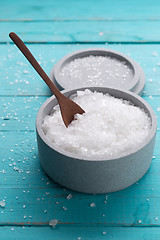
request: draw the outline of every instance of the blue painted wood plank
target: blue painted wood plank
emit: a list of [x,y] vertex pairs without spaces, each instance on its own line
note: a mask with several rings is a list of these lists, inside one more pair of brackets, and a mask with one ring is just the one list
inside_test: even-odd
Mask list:
[[[0,210],[0,225],[5,226],[9,225],[16,226],[47,226],[49,221],[52,219],[56,219],[59,221],[59,225],[63,225],[76,226],[74,225],[90,227],[91,226],[135,226],[151,226],[151,227],[155,226],[160,227],[160,197],[157,186],[152,190],[149,185],[147,190],[136,190],[136,184],[118,193],[107,194],[108,198],[106,202],[106,195],[96,195],[96,196],[79,193],[68,190],[64,192],[63,188],[23,187],[6,188],[6,193],[4,190],[0,189],[1,198],[5,200],[6,206]],[[139,181],[139,185],[145,181],[150,182],[152,178],[147,175]],[[68,194],[72,194],[72,199],[68,200],[66,198]],[[89,205],[94,202],[96,206],[94,208]],[[152,180],[152,186],[156,183]],[[135,192],[138,195],[133,196]],[[146,181],[148,177],[150,180]]]
[[140,19],[160,19],[160,14],[159,16],[160,8],[160,4],[158,0],[146,0],[145,2],[136,0],[135,1],[117,0],[108,1],[102,0],[97,1],[91,0],[87,0],[77,1],[71,0],[67,1],[63,0],[55,1],[49,0],[43,1],[33,0],[23,1],[17,0],[14,2],[11,0],[7,0],[5,1],[1,1],[1,19],[11,20],[22,19],[33,20],[68,19],[114,19],[120,19],[122,20],[127,19],[131,19],[135,20]]
[[40,107],[44,102],[47,98],[47,97],[36,97],[31,96],[33,97],[0,97],[1,106],[3,107],[1,112],[0,113],[0,121],[1,127],[0,125],[0,130],[5,131],[20,131],[22,130],[23,132],[28,131],[34,131],[35,129],[35,121],[36,115]]
[[[3,148],[1,149],[0,174],[0,200],[5,200],[6,206],[0,209],[0,225],[47,225],[50,219],[57,218],[61,225],[66,224],[74,225],[74,224],[90,226],[92,225],[111,226],[160,226],[160,189],[159,187],[160,177],[159,173],[160,169],[159,145],[160,141],[160,131],[157,132],[157,138],[153,161],[149,170],[145,176],[135,184],[128,188],[118,192],[110,194],[94,195],[83,194],[66,189],[54,183],[47,177],[42,169],[41,169],[37,152],[37,147],[35,139],[35,132],[19,132],[12,131],[10,132],[1,132],[0,137],[0,141]],[[72,198],[68,201],[66,198],[68,194],[72,194]],[[94,208],[89,205],[93,202],[97,205]],[[106,200],[106,195],[108,196]]]
[[11,40],[8,36],[9,32],[13,31],[20,35],[21,39],[22,37],[25,42],[57,42],[59,43],[64,42],[68,43],[69,42],[131,42],[135,43],[154,42],[160,42],[160,34],[157,30],[160,25],[160,21],[137,21],[136,23],[131,21],[75,21],[66,21],[32,22],[4,22],[0,21],[0,42],[11,42]]
[[58,240],[62,239],[71,240],[84,240],[82,239],[89,240],[91,239],[96,240],[112,239],[115,240],[132,240],[139,239],[144,240],[159,239],[160,237],[160,229],[156,227],[149,228],[149,227],[144,228],[136,227],[129,227],[125,228],[115,227],[102,227],[98,226],[90,227],[84,227],[74,226],[73,228],[69,227],[66,227],[58,226],[54,229],[53,229],[49,227],[24,227],[26,228],[19,227],[15,227],[9,226],[11,227],[1,227],[0,230],[1,236],[1,240],[5,240],[9,239],[11,240],[15,240],[19,239],[28,240],[28,239],[33,240],[37,239],[42,240],[47,236],[47,240]]
[[[46,72],[49,73],[54,64],[61,58],[65,55],[73,51],[81,49],[92,48],[99,48],[112,49],[127,54],[140,64],[144,71],[146,76],[145,95],[160,95],[160,61],[159,57],[160,53],[160,45],[153,45],[155,44],[147,45],[136,45],[128,44],[130,45],[120,44],[99,44],[97,45],[93,44],[89,45],[77,44],[70,45],[52,44],[37,44],[39,45],[32,44],[27,45],[37,59],[39,61]],[[50,92],[48,88],[35,71],[17,48],[13,45],[0,45],[0,95],[38,95],[50,95]]]
[[29,235],[30,240],[34,240],[36,239],[43,240],[47,235],[47,240],[61,240],[59,239],[74,240],[82,239],[89,240],[91,239],[96,240],[108,239],[119,240],[128,240],[128,239],[132,240],[139,239],[144,240],[159,239],[160,235],[160,229],[155,227],[151,228],[141,228],[139,227],[135,228],[131,227],[127,228],[113,227],[86,227],[88,228],[82,227],[76,227],[72,228],[68,227],[58,227],[54,229],[52,229],[48,227],[24,227],[26,228],[18,227],[1,227],[0,231],[1,235],[1,240],[7,240],[5,239],[16,240],[22,238],[25,240],[27,240]]

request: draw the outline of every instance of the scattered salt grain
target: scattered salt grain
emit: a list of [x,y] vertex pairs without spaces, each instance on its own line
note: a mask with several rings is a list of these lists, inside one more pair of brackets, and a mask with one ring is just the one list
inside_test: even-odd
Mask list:
[[91,203],[90,206],[91,207],[95,207],[97,205],[95,203]]
[[49,221],[49,226],[52,226],[54,229],[57,224],[58,224],[58,220],[57,219],[53,219]]
[[72,198],[72,194],[68,194],[66,198],[68,199],[66,200],[70,200]]
[[158,53],[156,52],[152,52],[152,56],[156,57],[157,55],[158,57]]
[[64,206],[63,205],[63,210],[67,211],[68,209]]
[[45,116],[42,128],[46,136],[50,141],[55,146],[67,152],[74,153],[84,159],[90,159],[95,160],[108,157],[117,157],[121,154],[133,149],[140,145],[148,135],[151,125],[151,121],[148,115],[141,108],[134,106],[131,102],[113,97],[108,94],[105,94],[97,92],[92,92],[88,89],[84,91],[78,91],[76,96],[70,97],[86,111],[83,115],[76,115],[74,121],[66,128],[62,120],[60,111],[58,106],[55,107],[56,111],[51,115]]
[[0,207],[4,208],[6,204],[5,203],[4,201],[0,201]]
[[49,192],[45,192],[46,195],[50,195],[50,193]]
[[153,96],[151,95],[148,97],[153,100]]

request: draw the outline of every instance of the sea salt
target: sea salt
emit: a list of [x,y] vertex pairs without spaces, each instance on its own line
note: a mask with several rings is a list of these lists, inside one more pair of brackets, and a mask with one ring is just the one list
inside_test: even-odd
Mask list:
[[104,86],[107,81],[107,86],[113,87],[116,84],[117,87],[122,87],[120,88],[126,89],[128,82],[132,82],[133,76],[133,70],[127,65],[125,61],[121,61],[116,58],[108,56],[95,56],[91,55],[86,57],[80,58],[75,59],[67,64],[61,69],[60,73],[61,81],[65,83],[66,81],[68,86],[77,87],[88,86]]
[[66,128],[62,120],[61,114],[58,106],[53,107],[55,111],[53,114],[45,116],[42,126],[45,136],[53,145],[53,146],[65,151],[75,154],[84,159],[90,159],[95,160],[110,157],[116,157],[133,149],[140,145],[148,135],[151,125],[151,121],[148,115],[141,108],[134,106],[131,102],[113,97],[108,94],[105,94],[97,92],[92,92],[87,89],[84,91],[78,91],[77,94],[71,97],[77,103],[85,110],[85,113],[81,115],[75,115],[75,120],[72,121],[68,128]]
[[91,203],[90,206],[91,207],[95,207],[97,205],[95,203]]
[[5,203],[3,200],[1,201],[0,202],[0,207],[4,208],[6,204]]
[[68,199],[66,200],[70,200],[72,198],[72,194],[68,194],[66,198]]
[[57,219],[53,219],[49,221],[49,226],[52,226],[54,229],[57,224],[58,224],[58,220]]
[[63,208],[62,206],[63,210],[67,211],[67,209],[64,205]]

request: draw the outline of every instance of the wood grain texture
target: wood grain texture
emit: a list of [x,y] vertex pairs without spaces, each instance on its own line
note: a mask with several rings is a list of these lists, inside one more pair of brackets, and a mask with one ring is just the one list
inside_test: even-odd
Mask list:
[[129,42],[138,43],[152,42],[159,43],[160,41],[160,32],[156,30],[159,29],[160,24],[160,20],[155,21],[151,20],[145,21],[130,21],[108,20],[94,21],[96,20],[88,21],[81,20],[79,21],[53,21],[31,22],[26,21],[16,22],[0,22],[0,42],[11,42],[10,38],[8,37],[8,33],[12,31],[16,32],[25,42],[29,42],[62,43],[73,43],[78,42],[83,43],[92,42],[90,43],[103,42],[121,42],[125,43]]
[[148,227],[143,228],[137,227],[136,228],[130,227],[125,228],[117,227],[103,227],[99,226],[89,227],[82,227],[76,226],[72,227],[66,226],[60,226],[58,225],[54,230],[50,227],[24,227],[26,228],[20,227],[5,227],[1,228],[1,240],[6,240],[10,235],[10,239],[13,240],[22,239],[27,240],[29,235],[30,236],[30,240],[34,240],[36,239],[43,240],[47,235],[47,240],[58,240],[62,239],[71,240],[79,239],[92,240],[90,239],[97,240],[111,239],[116,240],[129,240],[127,239],[133,240],[137,239],[140,240],[144,240],[159,239],[160,235],[159,228],[155,227],[150,228]]
[[48,0],[44,1],[32,0],[24,1],[23,4],[20,0],[16,0],[16,3],[11,0],[7,0],[5,1],[1,1],[1,19],[10,20],[17,20],[21,19],[32,20],[38,20],[73,19],[80,19],[84,20],[93,19],[95,20],[104,19],[137,20],[137,19],[142,20],[147,19],[151,20],[158,19],[160,20],[160,5],[159,0],[152,0],[152,2],[149,0],[142,1],[134,0],[136,1],[116,0],[108,1],[104,0],[100,0],[96,2],[93,0],[86,0],[76,1],[72,0],[66,1],[62,0],[56,1]]

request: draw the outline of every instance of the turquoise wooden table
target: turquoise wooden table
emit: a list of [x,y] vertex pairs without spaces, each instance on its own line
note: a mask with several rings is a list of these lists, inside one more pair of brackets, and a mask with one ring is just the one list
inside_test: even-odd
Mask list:
[[[72,0],[60,0],[56,1],[50,0],[43,1],[33,0],[23,1],[19,0],[11,1],[1,1],[0,0],[0,100],[1,104],[0,121],[0,240],[33,239],[61,240],[90,239],[100,240],[105,239],[143,239],[147,240],[160,239],[160,134],[159,130],[160,124],[160,13],[160,2],[156,0],[137,1],[115,0],[110,1],[104,0],[95,1],[89,0],[76,1]],[[157,116],[158,124],[156,145],[151,166],[145,176],[132,186],[121,191],[109,194],[95,195],[83,194],[65,189],[50,180],[45,174],[40,165],[38,156],[35,129],[35,120],[37,112],[42,103],[49,97],[50,93],[47,87],[15,46],[11,42],[8,36],[9,31],[15,31],[22,38],[41,64],[45,71],[49,73],[53,65],[63,56],[75,50],[94,47],[99,47],[117,50],[129,55],[142,66],[146,76],[146,82],[143,97],[153,108]],[[57,219],[59,224],[53,229],[48,222],[53,219]]]

